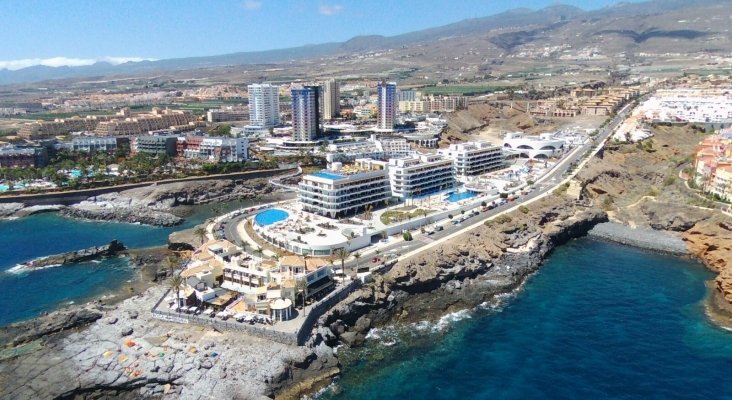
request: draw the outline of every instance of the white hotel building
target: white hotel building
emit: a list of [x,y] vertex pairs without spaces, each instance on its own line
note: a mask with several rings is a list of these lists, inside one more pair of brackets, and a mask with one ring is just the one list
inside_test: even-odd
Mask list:
[[455,174],[460,177],[473,176],[482,174],[503,167],[505,159],[502,148],[487,142],[468,142],[464,143],[451,144],[449,148],[439,150],[438,153],[444,157],[452,160],[455,170]]
[[454,187],[455,183],[453,161],[449,159],[445,159],[438,155],[417,155],[406,158],[389,160],[389,177],[391,184],[392,195],[402,199],[406,199],[434,193]]
[[298,199],[304,211],[310,212],[332,218],[338,218],[365,210],[368,205],[378,206],[384,205],[391,196],[386,162],[367,159],[357,159],[354,166],[341,167],[340,163],[334,163],[332,170],[325,170],[304,176],[299,186]]

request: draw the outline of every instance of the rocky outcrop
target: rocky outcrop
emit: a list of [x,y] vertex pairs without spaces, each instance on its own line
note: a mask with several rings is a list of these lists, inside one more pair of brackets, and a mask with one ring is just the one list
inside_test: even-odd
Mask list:
[[85,326],[96,321],[102,317],[102,313],[96,310],[85,308],[77,308],[79,309],[65,310],[56,312],[28,321],[16,323],[5,327],[0,328],[0,345],[9,345],[14,346],[48,336],[52,334],[80,327]]
[[0,361],[0,376],[4,377],[0,390],[0,398],[115,398],[130,399],[167,397],[181,399],[199,399],[202,393],[213,398],[263,399],[286,394],[285,387],[315,387],[322,377],[331,376],[338,371],[338,364],[332,349],[324,344],[327,330],[321,329],[306,346],[289,346],[252,337],[236,332],[219,332],[209,328],[161,321],[153,318],[149,310],[164,293],[164,287],[154,287],[143,295],[126,300],[112,309],[93,314],[98,319],[85,329],[39,338],[45,343],[33,352]]
[[24,203],[2,203],[0,206],[0,218],[5,218],[14,217],[16,212],[20,211],[24,207]]
[[96,246],[80,250],[42,257],[20,264],[24,269],[32,269],[43,268],[48,266],[57,265],[61,266],[66,264],[83,262],[105,257],[111,257],[126,249],[123,243],[117,240],[112,240],[108,245]]
[[648,219],[648,223],[653,229],[660,230],[665,230],[677,232],[683,232],[688,230],[701,221],[708,219],[710,216],[709,210],[705,210],[694,207],[680,205],[667,203],[651,202],[646,202],[641,205],[641,210]]
[[498,219],[488,225],[462,235],[455,239],[398,264],[383,276],[376,276],[374,282],[358,290],[324,316],[321,322],[327,326],[345,343],[355,345],[362,343],[368,330],[372,327],[396,322],[414,322],[477,306],[498,294],[509,292],[521,284],[527,275],[537,270],[548,253],[558,245],[584,234],[597,223],[607,221],[607,216],[601,211],[573,206],[556,195],[531,205],[534,211],[527,214],[516,212],[507,219]]
[[131,223],[166,227],[178,225],[182,223],[183,219],[168,212],[159,211],[145,207],[123,207],[105,204],[101,204],[92,202],[82,202],[82,203],[65,208],[60,213],[65,216],[75,218],[103,221]]
[[266,179],[260,178],[241,181],[226,180],[196,181],[180,182],[164,184],[153,184],[149,186],[96,196],[61,210],[62,214],[70,217],[86,219],[118,222],[135,223],[158,226],[174,226],[183,222],[182,218],[174,214],[175,207],[183,205],[193,205],[216,201],[225,201],[243,198],[249,198],[268,193],[273,190]]
[[691,253],[699,257],[709,268],[719,274],[715,279],[715,288],[728,303],[732,305],[732,218],[719,215],[699,222],[690,229],[683,233],[683,237],[687,244]]

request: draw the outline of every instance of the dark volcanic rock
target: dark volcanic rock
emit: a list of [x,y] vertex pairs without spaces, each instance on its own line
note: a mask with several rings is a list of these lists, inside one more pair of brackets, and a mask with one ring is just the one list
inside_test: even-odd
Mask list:
[[20,264],[27,268],[32,269],[37,268],[41,268],[52,265],[63,265],[73,263],[88,261],[100,258],[113,256],[126,249],[122,243],[116,240],[112,240],[109,244],[101,246],[96,246],[76,251],[59,254],[36,259]]
[[322,324],[329,327],[347,345],[360,345],[370,327],[399,322],[412,322],[439,317],[447,313],[477,306],[498,294],[509,292],[519,286],[526,276],[537,270],[546,256],[556,247],[573,238],[584,235],[597,223],[607,221],[606,213],[598,210],[576,206],[558,197],[553,196],[531,205],[532,211],[527,214],[513,213],[511,222],[494,222],[466,233],[433,249],[399,263],[383,276],[376,276],[373,283],[358,289],[321,319]]
[[102,317],[102,313],[97,311],[85,308],[56,312],[28,321],[14,324],[0,328],[0,335],[5,339],[9,341],[6,344],[16,345],[44,337],[51,334],[87,325],[97,320]]

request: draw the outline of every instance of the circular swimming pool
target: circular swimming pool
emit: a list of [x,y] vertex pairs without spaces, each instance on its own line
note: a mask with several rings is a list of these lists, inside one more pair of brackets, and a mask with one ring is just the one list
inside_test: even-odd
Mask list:
[[271,209],[258,213],[254,218],[256,223],[262,226],[270,225],[284,220],[288,218],[289,213],[283,210],[279,209]]

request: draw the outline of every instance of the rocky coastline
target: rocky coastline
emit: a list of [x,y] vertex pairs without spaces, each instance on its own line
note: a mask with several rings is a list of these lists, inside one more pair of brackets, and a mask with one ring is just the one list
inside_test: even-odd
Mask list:
[[[3,396],[84,397],[111,395],[123,398],[155,397],[169,392],[180,398],[193,398],[202,391],[223,398],[296,398],[319,389],[341,370],[333,348],[338,344],[360,345],[370,327],[435,318],[450,312],[476,306],[498,294],[509,292],[521,284],[555,247],[575,237],[585,235],[595,224],[608,220],[604,212],[575,206],[557,195],[533,204],[529,213],[514,212],[508,221],[490,223],[411,259],[400,262],[389,271],[354,293],[321,318],[306,346],[288,346],[228,332],[220,332],[207,328],[165,322],[153,318],[149,310],[165,289],[159,285],[112,307],[87,306],[89,318],[79,319],[82,326],[65,326],[39,335],[6,337],[6,343],[22,347],[42,342],[40,349],[0,361],[0,375],[10,377],[11,384],[2,389]],[[31,378],[41,374],[50,375],[43,383]],[[50,358],[62,361],[52,364],[42,361]]]
[[397,323],[407,323],[436,319],[448,313],[476,307],[497,295],[510,292],[522,284],[526,277],[538,270],[544,260],[553,249],[573,238],[584,236],[596,224],[607,221],[606,213],[595,209],[580,207],[558,196],[550,196],[532,205],[527,215],[517,211],[505,218],[498,218],[487,224],[415,257],[398,263],[389,272],[375,278],[373,283],[361,288],[335,307],[321,319],[321,323],[329,328],[339,340],[349,345],[361,345],[370,328]]
[[0,218],[18,218],[44,212],[57,212],[68,217],[88,220],[131,223],[165,227],[176,226],[183,222],[184,206],[188,206],[252,198],[273,192],[275,188],[269,184],[269,178],[256,178],[244,180],[221,179],[213,180],[198,180],[160,184],[152,184],[148,186],[94,196],[80,202],[66,206],[60,205],[26,206],[22,203],[10,203],[0,204]]
[[640,227],[632,228],[626,225],[614,222],[599,223],[588,232],[588,236],[625,245],[641,248],[662,253],[680,256],[688,255],[689,251],[686,244],[680,236],[676,236],[666,231],[661,231]]
[[113,239],[110,243],[100,246],[95,246],[85,249],[52,255],[31,260],[27,262],[19,264],[20,270],[30,270],[43,268],[55,265],[61,266],[66,264],[89,261],[100,258],[114,256],[126,249],[123,243]]

